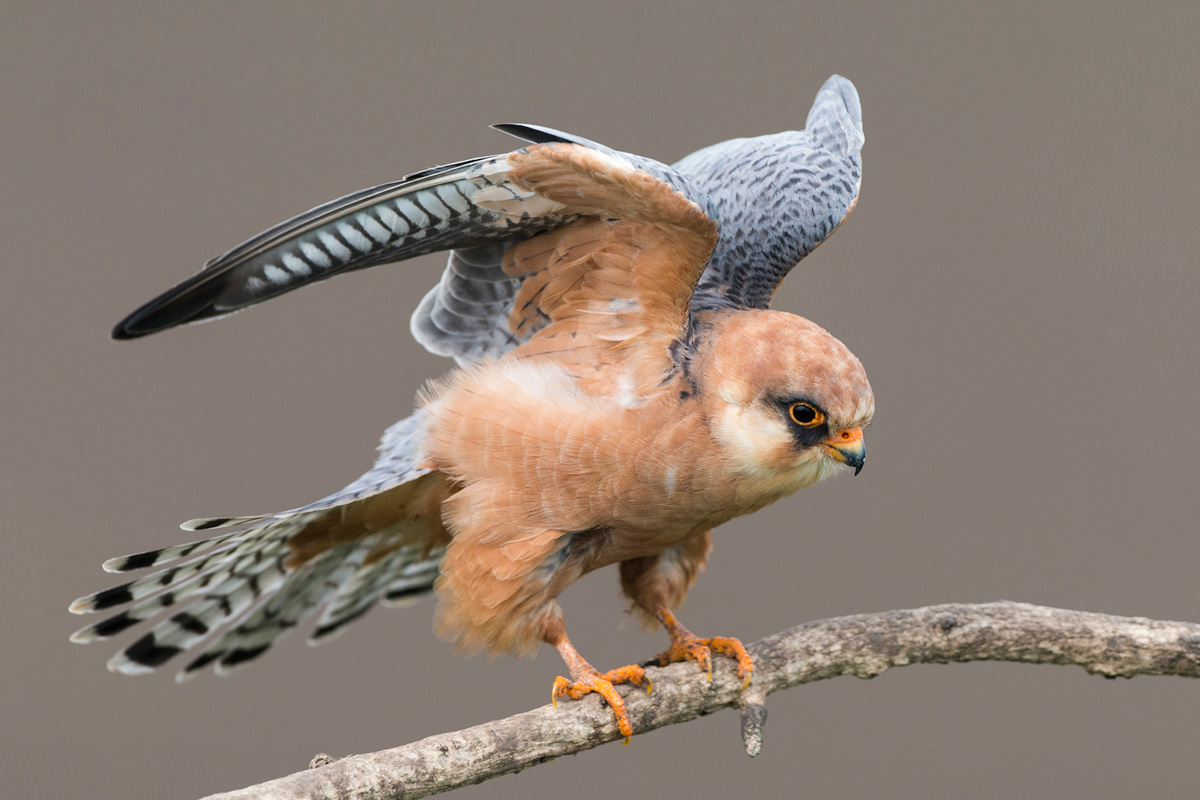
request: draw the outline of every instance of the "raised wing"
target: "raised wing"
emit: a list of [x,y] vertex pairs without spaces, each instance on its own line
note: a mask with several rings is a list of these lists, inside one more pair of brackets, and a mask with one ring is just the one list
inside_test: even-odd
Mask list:
[[[427,295],[413,316],[412,333],[428,350],[467,362],[500,355],[524,341],[507,325],[522,278],[504,273],[501,262],[510,245],[567,223],[574,217],[533,201],[536,195],[517,195],[507,177],[507,154],[468,160],[415,173],[401,180],[353,193],[276,226],[209,262],[200,272],[135,311],[113,329],[115,339],[134,338],[177,325],[219,317],[337,274],[442,250],[454,250],[441,282]],[[818,94],[803,131],[726,142],[694,153],[671,168],[550,128],[512,123],[494,127],[535,144],[570,144],[620,159],[688,197],[721,225],[721,237],[691,303],[693,310],[722,306],[765,307],[786,273],[834,231],[854,207],[861,179],[862,122],[858,95],[849,80],[833,75]]]
[[699,283],[692,305],[693,310],[720,307],[767,308],[776,289],[791,269],[836,230],[855,207],[861,182],[861,149],[864,141],[858,92],[850,81],[834,74],[822,86],[807,117],[806,129],[753,138],[730,140],[695,152],[673,165],[676,170],[691,181],[714,202],[721,227],[721,239]]
[[[499,242],[471,248],[460,247],[452,252],[440,281],[423,299],[412,317],[411,330],[415,339],[432,353],[454,358],[462,365],[501,355],[523,342],[536,328],[524,325],[519,335],[509,326],[510,312],[524,276],[510,276],[502,267],[505,250],[524,235]],[[498,124],[493,128],[534,144],[574,144],[620,159],[654,177],[697,202],[709,216],[714,216],[712,204],[683,176],[661,163],[632,154],[618,152],[601,144],[553,128],[524,124]]]
[[523,279],[509,318],[509,329],[526,342],[512,352],[517,356],[550,359],[565,365],[591,394],[627,397],[632,401],[650,393],[672,373],[675,363],[672,346],[686,336],[692,292],[718,240],[718,226],[702,206],[706,199],[697,193],[681,191],[621,155],[575,144],[549,143],[529,147],[510,156],[509,179],[559,207],[561,213],[580,216],[577,221],[518,243],[505,253],[503,267],[506,273]]
[[[693,312],[714,307],[767,307],[776,288],[792,267],[833,232],[854,207],[861,182],[862,123],[860,102],[852,82],[834,75],[823,85],[808,115],[806,130],[720,143],[684,158],[672,168],[632,154],[618,152],[590,140],[547,127],[518,124],[496,125],[498,129],[532,143],[576,144],[623,159],[697,201],[709,216],[720,221],[721,238],[691,302]],[[523,320],[523,302],[513,303],[523,277],[511,278],[501,268],[507,244],[454,252],[440,282],[425,298],[413,318],[413,335],[431,352],[456,358],[461,364],[504,354],[547,321],[544,315]],[[519,336],[506,323],[510,308],[521,325]]]
[[289,291],[345,272],[455,248],[475,248],[496,242],[518,240],[559,225],[569,220],[529,193],[515,188],[507,181],[507,155],[465,161],[412,174],[403,180],[365,189],[313,209],[264,232],[207,263],[202,271],[136,310],[113,328],[114,339],[134,338],[178,325],[224,316]]

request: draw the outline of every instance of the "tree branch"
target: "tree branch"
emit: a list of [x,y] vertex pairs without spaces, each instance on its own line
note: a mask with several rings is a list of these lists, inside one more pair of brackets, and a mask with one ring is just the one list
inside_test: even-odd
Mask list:
[[[634,688],[624,693],[634,729],[638,733],[693,719],[730,706],[742,707],[742,735],[748,754],[755,755],[761,746],[766,694],[810,682],[848,674],[867,679],[899,665],[990,660],[1079,665],[1089,672],[1111,678],[1155,674],[1200,677],[1200,624],[1121,617],[1002,601],[988,604],[951,604],[814,621],[768,637],[748,648],[756,664],[752,685],[743,693],[731,659],[715,658],[712,681],[691,662],[647,671],[655,686],[652,696]],[[436,735],[402,747],[330,761],[319,755],[311,769],[238,791],[211,796],[205,800],[275,800],[303,798],[381,800],[417,798],[476,783],[621,738],[611,713],[594,694],[579,702],[563,701],[557,710],[548,706],[457,732]]]

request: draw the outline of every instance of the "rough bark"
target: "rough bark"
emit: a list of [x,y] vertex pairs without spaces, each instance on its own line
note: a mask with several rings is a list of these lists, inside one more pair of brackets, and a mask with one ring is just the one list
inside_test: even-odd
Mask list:
[[[690,720],[730,706],[742,707],[742,740],[752,757],[762,745],[766,694],[805,683],[849,674],[867,679],[899,665],[990,660],[1079,665],[1089,672],[1111,678],[1153,674],[1200,677],[1200,624],[1115,616],[1002,601],[988,604],[951,604],[843,617],[811,622],[768,637],[748,648],[756,663],[752,684],[742,693],[731,659],[716,658],[711,683],[693,662],[648,671],[655,685],[650,697],[638,689],[622,690],[636,733]],[[611,713],[594,694],[579,702],[567,701],[456,732],[441,734],[393,749],[332,760],[321,754],[308,770],[237,791],[212,796],[206,800],[269,800],[304,798],[374,800],[418,798],[490,779],[621,738]]]

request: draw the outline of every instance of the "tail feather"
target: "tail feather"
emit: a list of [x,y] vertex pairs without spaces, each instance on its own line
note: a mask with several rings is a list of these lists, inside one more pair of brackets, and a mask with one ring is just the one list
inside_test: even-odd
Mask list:
[[132,674],[149,672],[208,637],[214,631],[249,607],[260,592],[270,592],[282,583],[285,574],[282,568],[283,555],[273,560],[259,573],[236,576],[221,583],[210,593],[158,624],[148,633],[111,659],[108,666],[111,671]]
[[407,509],[435,505],[450,487],[442,474],[410,467],[414,420],[396,425],[376,468],[343,490],[302,510],[267,516],[239,528],[208,539],[111,560],[108,564],[116,571],[166,564],[164,568],[127,583],[77,599],[70,611],[83,614],[126,605],[121,612],[79,630],[70,638],[79,644],[110,638],[144,621],[158,620],[152,628],[110,660],[109,669],[126,674],[149,673],[182,652],[208,645],[178,676],[181,680],[212,664],[221,675],[267,651],[271,644],[328,601],[313,639],[327,639],[362,615],[399,584],[408,593],[432,588],[444,548],[433,545],[448,536],[437,515],[411,516]]
[[[78,599],[71,604],[70,609],[73,613],[90,613],[129,603],[137,603],[147,597],[161,593],[166,600],[161,609],[192,596],[196,591],[184,592],[185,587],[193,586],[193,579],[203,581],[193,587],[202,589],[214,582],[215,576],[209,575],[225,566],[235,568],[246,559],[262,558],[261,550],[273,544],[281,545],[291,526],[269,525],[259,528],[219,537],[212,548],[207,548],[204,554],[125,584],[96,592]],[[171,559],[161,558],[151,563],[161,563]],[[151,556],[164,551],[145,554]]]
[[213,639],[203,651],[175,675],[176,682],[181,683],[194,677],[204,668],[224,654],[232,632],[247,618],[257,612],[274,598],[274,594],[270,592],[251,598],[248,604],[238,606],[226,622],[224,631]]
[[430,593],[440,572],[440,560],[441,556],[439,552],[437,560],[429,560],[411,565],[389,583],[384,590],[383,603],[391,607],[405,607],[421,596]]
[[234,517],[205,517],[188,520],[180,524],[181,529],[187,531],[199,531],[220,529],[240,526],[264,521],[279,516],[274,514]]
[[103,563],[102,568],[110,574],[149,568],[207,551],[240,535],[243,531],[234,532],[156,550],[146,551],[110,559]]
[[[431,469],[415,467],[413,453],[419,449],[423,420],[419,411],[389,427],[380,446],[381,454],[375,467],[355,481],[337,492],[309,504],[278,513],[235,517],[202,517],[185,521],[179,528],[188,531],[213,530],[265,523],[272,520],[292,519],[300,514],[326,510],[335,507],[348,505],[354,501],[364,499],[416,480],[430,473]],[[201,540],[195,544],[218,541],[221,537],[208,540]],[[120,558],[105,563],[120,562]],[[225,536],[237,536],[236,532]],[[149,555],[163,551],[152,551]]]
[[[129,674],[140,674],[152,671],[177,655],[197,645],[231,622],[239,626],[254,613],[252,609],[265,607],[255,601],[265,600],[267,605],[285,603],[308,590],[311,584],[303,579],[317,573],[322,574],[339,566],[345,551],[352,546],[343,546],[342,552],[330,551],[290,574],[284,565],[286,553],[281,552],[263,562],[255,563],[253,572],[241,572],[224,580],[203,597],[159,623],[153,629],[110,660],[109,670]],[[219,638],[223,640],[239,628],[235,627]]]
[[201,658],[207,660],[198,665],[194,662],[184,669],[190,672],[203,667],[205,663],[214,663],[217,674],[225,675],[247,662],[260,656],[321,604],[358,569],[366,553],[364,548],[346,545],[329,551],[307,563],[291,577],[287,586],[225,633]]
[[232,577],[232,569],[225,568],[196,574],[189,580],[176,584],[172,590],[145,598],[119,614],[88,626],[76,632],[71,638],[73,642],[82,643],[109,638],[142,621],[152,618],[162,611],[177,604],[182,601],[190,599],[213,583],[220,585]]
[[[241,592],[249,600],[263,593],[269,593],[282,581],[285,574],[283,563],[287,553],[280,531],[263,530],[258,538],[231,549],[161,573],[167,581],[158,580],[150,581],[149,595],[119,614],[77,631],[70,639],[79,643],[109,638],[176,605],[204,596],[160,624],[108,663],[111,670],[129,673],[143,672],[163,662],[148,663],[147,659],[162,658],[167,646],[185,650],[200,639],[190,639],[181,644],[175,628],[195,632],[202,626],[212,631],[235,614],[234,602]],[[135,583],[151,580],[152,575]]]
[[403,560],[405,547],[373,563],[362,566],[336,592],[317,621],[315,629],[309,641],[314,644],[331,639],[351,621],[358,618],[372,607],[382,590],[381,578]]
[[438,566],[444,549],[439,549],[422,558],[422,547],[406,546],[373,563],[364,566],[340,588],[318,620],[309,644],[321,644],[334,638],[345,630],[347,626],[371,609],[397,580],[413,582],[415,576],[425,590],[431,590],[438,573]]

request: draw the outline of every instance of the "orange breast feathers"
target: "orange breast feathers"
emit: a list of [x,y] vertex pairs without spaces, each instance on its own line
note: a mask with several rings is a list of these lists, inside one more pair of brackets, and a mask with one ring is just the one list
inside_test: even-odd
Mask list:
[[424,404],[430,420],[425,446],[430,464],[464,487],[443,505],[443,519],[454,538],[443,561],[439,586],[439,631],[447,638],[460,639],[464,650],[529,653],[559,619],[552,598],[583,573],[608,564],[661,552],[699,531],[708,504],[703,501],[711,469],[687,469],[690,451],[704,451],[708,438],[699,415],[675,393],[664,393],[636,408],[624,408],[612,399],[589,397],[560,365],[511,359],[455,374],[448,382],[434,386]]
[[[513,358],[456,374],[449,381],[433,388],[424,406],[430,420],[425,449],[432,465],[466,487],[467,497],[459,504],[478,508],[471,514],[457,513],[449,520],[453,534],[485,524],[484,513],[570,532],[608,526],[641,528],[678,527],[679,510],[665,511],[662,506],[699,507],[697,496],[708,490],[707,470],[681,469],[696,462],[688,457],[711,449],[708,433],[695,405],[680,401],[678,391],[665,391],[631,409],[610,398],[589,396],[560,364]],[[487,494],[486,507],[469,498]]]

